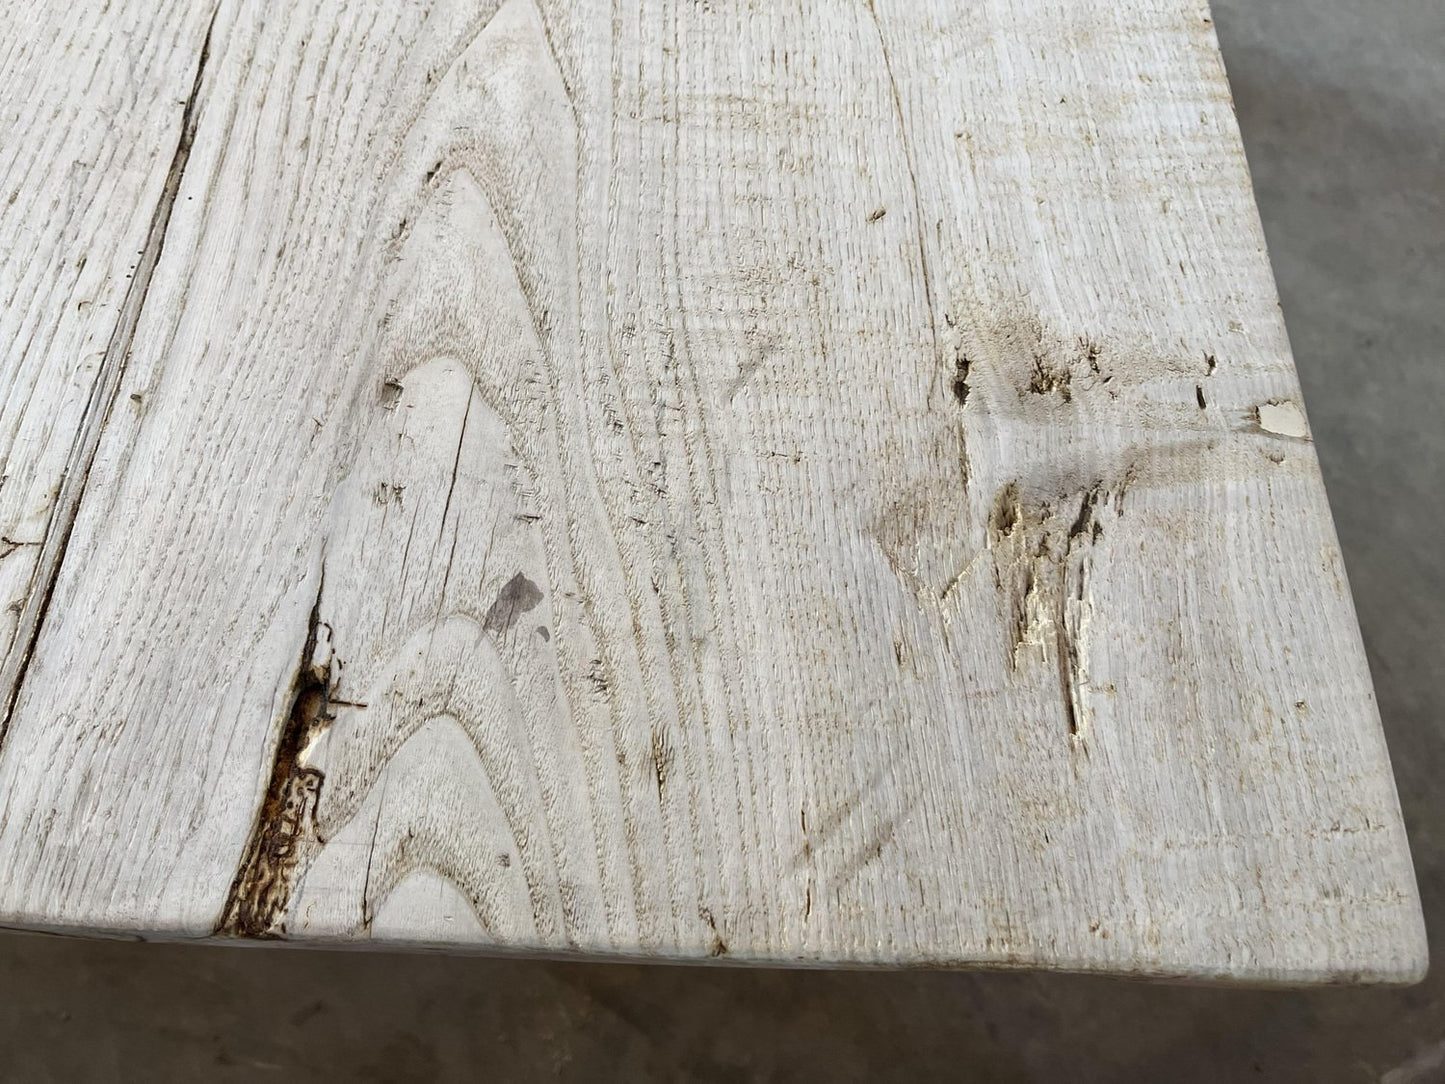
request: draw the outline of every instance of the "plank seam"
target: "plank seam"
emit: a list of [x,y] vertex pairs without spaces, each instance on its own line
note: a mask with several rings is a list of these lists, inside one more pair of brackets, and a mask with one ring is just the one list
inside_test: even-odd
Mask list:
[[66,554],[104,429],[116,399],[154,273],[160,259],[173,210],[193,146],[199,119],[199,100],[210,57],[212,34],[220,6],[218,2],[211,12],[199,54],[194,80],[184,104],[176,148],[148,227],[145,244],[120,308],[120,314],[109,340],[64,469],[16,634],[0,671],[0,687],[8,690],[4,714],[0,722],[0,750],[4,745]]

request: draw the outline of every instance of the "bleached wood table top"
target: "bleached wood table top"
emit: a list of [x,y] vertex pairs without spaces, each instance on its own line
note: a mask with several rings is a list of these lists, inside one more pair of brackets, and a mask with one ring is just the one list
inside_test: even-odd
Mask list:
[[1411,981],[1426,965],[1421,911],[1382,733],[1207,8],[1197,0],[300,0],[279,6],[257,0],[10,0],[0,26],[0,389],[0,648],[0,924],[154,938],[243,938],[774,964],[1035,967],[1257,982]]

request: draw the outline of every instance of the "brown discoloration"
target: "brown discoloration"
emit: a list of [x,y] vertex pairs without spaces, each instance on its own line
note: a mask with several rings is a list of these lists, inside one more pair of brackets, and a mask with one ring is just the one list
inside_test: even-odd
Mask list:
[[712,941],[709,951],[709,955],[714,958],[719,958],[728,954],[727,944],[720,935],[717,924],[710,909],[705,907],[699,909],[699,917],[707,923],[712,935]]
[[518,572],[502,588],[483,620],[483,626],[486,630],[498,633],[505,633],[524,615],[536,607],[544,597],[541,591],[523,572]]
[[277,744],[270,780],[254,827],[215,932],[224,936],[265,938],[285,936],[284,916],[292,891],[294,875],[308,846],[316,844],[315,811],[324,780],[323,772],[303,765],[304,752],[332,720],[331,707],[332,664],[328,645],[321,645],[320,589],[310,614],[307,636],[294,682],[291,706]]

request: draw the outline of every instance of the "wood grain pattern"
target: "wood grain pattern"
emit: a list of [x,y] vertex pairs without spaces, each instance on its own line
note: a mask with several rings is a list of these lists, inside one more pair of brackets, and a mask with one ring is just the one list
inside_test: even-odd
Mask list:
[[[109,369],[79,368],[70,285],[36,292],[21,315],[59,346],[5,355],[7,433],[47,426],[41,445],[10,438],[32,493],[64,476],[75,525],[56,538],[53,589],[11,585],[39,631],[6,671],[14,701],[0,759],[0,922],[57,929],[807,964],[1029,966],[1246,981],[1410,981],[1425,967],[1424,930],[1389,765],[1207,10],[1191,0],[685,2],[376,2],[226,0],[173,17],[131,110],[153,109],[183,154],[95,201],[152,207],[152,270],[133,310],[94,325],[118,344]],[[35,189],[54,133],[38,121],[12,141],[21,191],[2,228],[60,267],[91,234],[53,228]],[[131,243],[110,212],[94,236]],[[161,78],[195,91],[169,109]],[[140,18],[112,2],[106,26]]]
[[165,234],[174,187],[189,147],[194,75],[206,50],[207,12],[185,3],[134,4],[114,12],[83,4],[6,4],[0,83],[9,89],[3,109],[8,135],[0,155],[0,299],[0,389],[0,600],[0,689],[5,697],[0,739],[50,595],[100,433]]

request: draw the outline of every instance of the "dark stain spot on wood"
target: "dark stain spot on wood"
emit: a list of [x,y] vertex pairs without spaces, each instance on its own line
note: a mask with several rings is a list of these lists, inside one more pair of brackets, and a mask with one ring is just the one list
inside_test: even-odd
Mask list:
[[1217,359],[1215,355],[1211,353],[1206,353],[1204,358],[1207,369],[1207,374],[1212,376],[1215,372],[1217,367]]
[[1067,537],[1070,542],[1081,537],[1087,536],[1090,542],[1097,541],[1102,533],[1102,528],[1095,517],[1095,509],[1103,492],[1103,481],[1096,481],[1092,487],[1083,493],[1078,514],[1070,529]]
[[715,959],[727,955],[728,947],[720,934],[712,912],[707,908],[700,908],[699,915],[708,925],[712,934],[712,943],[708,954]]
[[966,406],[970,390],[968,378],[972,364],[971,359],[958,351],[955,355],[955,369],[951,387],[955,398],[961,406]]
[[1196,383],[1196,398],[1199,409],[1204,410],[1207,406],[1206,400],[1202,385]]
[[542,592],[525,574],[518,572],[503,587],[485,616],[483,626],[486,630],[501,633],[508,631],[522,616],[537,606],[543,598]]
[[551,636],[549,629],[543,625],[536,626],[536,633],[544,642],[550,642]]
[[887,215],[887,207],[879,206],[867,216],[867,222],[871,224],[877,222]]

